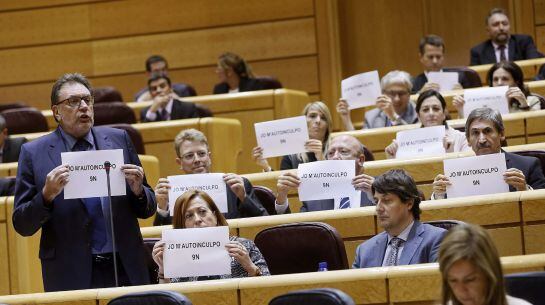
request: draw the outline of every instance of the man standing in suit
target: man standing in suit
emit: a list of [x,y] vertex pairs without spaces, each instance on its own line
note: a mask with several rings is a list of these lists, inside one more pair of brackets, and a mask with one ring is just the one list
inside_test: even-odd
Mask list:
[[376,178],[372,185],[372,190],[376,204],[376,209],[378,225],[385,230],[357,247],[353,268],[359,268],[416,264],[433,262],[437,260],[438,250],[446,230],[419,222],[421,212],[419,207],[420,199],[415,182],[404,170],[391,170]]
[[[210,173],[211,165],[210,153],[206,136],[200,131],[193,129],[187,129],[180,132],[176,137],[174,141],[175,150],[177,155],[176,162],[182,171],[188,174],[195,174]],[[225,219],[229,219],[269,215],[254,193],[252,185],[249,180],[233,173],[228,173],[223,176],[227,189],[227,200],[228,212],[224,213]],[[167,178],[160,178],[155,189],[155,193],[158,205],[156,217],[154,221],[154,225],[166,225],[172,223],[168,203],[168,192],[171,186]]]
[[490,39],[487,40],[472,48],[470,54],[471,54],[470,65],[478,65],[494,63],[502,61],[513,61],[537,58],[544,57],[537,49],[531,36],[519,34],[510,35],[510,23],[505,10],[498,8],[494,8],[488,14],[485,21],[486,29]]
[[1,158],[0,162],[3,163],[13,162],[17,162],[20,153],[21,147],[26,142],[26,138],[22,137],[17,137],[13,138],[9,137],[5,119],[1,114],[0,117],[0,148]]
[[[52,89],[51,108],[55,119],[59,124],[55,131],[23,145],[20,156],[15,193],[15,205],[12,217],[15,230],[23,236],[31,236],[41,229],[41,236],[39,256],[41,260],[43,280],[45,291],[54,291],[111,287],[115,286],[113,258],[117,257],[119,281],[121,286],[146,284],[150,282],[146,262],[146,254],[137,219],[150,217],[156,209],[155,196],[146,182],[144,172],[130,138],[125,131],[106,127],[94,127],[93,103],[90,84],[82,74],[66,74],[57,80]],[[64,199],[64,189],[70,178],[69,166],[61,163],[61,152],[105,150],[122,148],[125,162],[121,167],[126,179],[126,195],[112,197],[111,207],[114,219],[115,237],[109,225],[110,205],[107,198]],[[118,252],[113,252],[113,238]]]
[[[365,161],[364,147],[355,137],[348,135],[339,135],[330,140],[326,154],[326,160],[355,160],[355,167],[356,176],[352,179],[352,184],[357,191],[359,191],[360,199],[359,206],[370,206],[374,204],[371,192],[371,186],[375,178],[361,172]],[[296,173],[290,171],[282,174],[278,177],[277,188],[276,208],[277,214],[290,213],[287,195],[290,190],[298,188],[301,182]],[[341,198],[318,200],[303,202],[300,212],[327,210],[334,210],[335,202],[338,199],[340,208],[350,207],[352,203],[350,203],[348,197]]]
[[432,89],[438,91],[440,89],[438,84],[428,82],[427,76],[428,72],[458,72],[458,82],[454,89],[471,88],[471,83],[462,72],[447,68],[443,68],[445,46],[442,37],[435,35],[426,35],[420,40],[419,49],[420,62],[424,68],[424,72],[416,77],[412,80],[413,84],[412,93],[414,94]]
[[152,97],[153,101],[152,105],[146,108],[141,111],[141,122],[153,122],[200,117],[195,104],[188,102],[181,101],[172,91],[170,79],[164,74],[154,74],[148,81],[148,87]]
[[[501,148],[502,141],[505,141],[503,120],[499,112],[490,108],[477,108],[471,112],[466,121],[465,129],[466,137],[473,150],[477,156],[482,155],[498,153],[505,153],[507,171],[503,174],[505,182],[509,185],[510,191],[521,191],[545,188],[545,180],[540,161],[534,157],[522,156],[512,153],[505,152]],[[442,199],[446,198],[446,189],[451,183],[447,176],[440,174],[435,177],[433,184],[433,188],[432,199]]]

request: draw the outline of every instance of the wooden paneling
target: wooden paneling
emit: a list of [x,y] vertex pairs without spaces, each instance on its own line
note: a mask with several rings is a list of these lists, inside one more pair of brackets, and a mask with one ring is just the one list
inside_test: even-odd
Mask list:
[[0,0],[0,12],[5,11],[12,10],[16,10],[33,9],[47,7],[63,5],[82,3],[94,2],[101,1],[106,1],[104,0],[28,0],[22,1]]
[[536,27],[536,46],[541,53],[545,53],[545,25],[541,25]]
[[545,25],[545,0],[533,0],[534,6],[534,16],[536,25]]
[[526,254],[530,254],[545,253],[545,223],[540,225],[529,225],[524,227],[524,234],[525,242]]

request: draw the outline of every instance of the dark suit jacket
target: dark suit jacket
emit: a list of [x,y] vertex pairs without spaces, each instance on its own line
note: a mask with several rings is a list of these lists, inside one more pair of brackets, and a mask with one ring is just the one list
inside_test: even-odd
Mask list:
[[[437,261],[437,257],[440,244],[447,231],[443,229],[427,224],[423,224],[415,220],[401,254],[398,265],[405,265],[425,263],[429,263]],[[388,236],[386,232],[382,232],[370,239],[359,245],[356,251],[356,255],[352,267],[355,268],[378,267],[382,266],[387,246]]]
[[[508,46],[508,56],[509,61],[513,61],[537,58],[544,57],[537,49],[531,36],[519,34],[511,34]],[[496,63],[495,51],[491,40],[487,40],[472,48],[470,52],[471,57],[470,61],[470,65],[476,65]]]
[[[282,157],[281,161],[280,170],[293,169],[297,169],[299,164],[302,163],[299,159],[297,154],[293,154],[291,155],[286,155]],[[314,153],[312,152],[307,152],[307,153],[309,160],[308,162],[313,162],[317,161],[317,159]]]
[[[302,201],[303,204],[299,212],[307,212],[327,210],[334,210],[334,199],[326,199],[322,200]],[[365,193],[362,193],[360,204],[360,207],[376,205],[368,198]],[[288,214],[288,211],[284,212]]]
[[[190,102],[186,102],[178,100],[173,100],[172,109],[170,116],[170,120],[184,119],[191,118],[195,118],[199,117],[199,114],[195,104]],[[151,106],[144,108],[141,112],[141,122],[153,122],[162,121],[158,112],[156,113],[157,115],[156,120],[150,121],[146,119],[146,114],[148,110],[149,110]]]
[[[194,88],[187,84],[181,83],[173,83],[172,86],[173,91],[180,97],[194,96],[198,95],[197,94]],[[137,101],[140,96],[145,93],[149,91],[147,87],[146,88],[142,88],[136,95],[135,93],[134,101]]]
[[[253,78],[242,78],[240,79],[239,88],[239,92],[255,91],[260,90],[264,90],[264,87],[262,83],[259,79]],[[225,83],[220,83],[215,85],[213,89],[213,94],[220,94],[229,93],[229,86],[228,84],[224,82]]]
[[[63,191],[54,199],[51,207],[46,207],[42,193],[47,174],[54,168],[61,164],[61,153],[66,151],[59,129],[55,131],[23,145],[20,156],[15,193],[15,205],[12,217],[15,230],[23,236],[31,236],[41,229],[41,236],[39,256],[41,260],[43,280],[45,291],[73,290],[90,288],[92,272],[92,259],[90,219],[82,199],[64,199]],[[112,196],[112,207],[115,220],[116,246],[125,270],[132,284],[137,285],[148,284],[150,280],[146,264],[146,254],[137,218],[147,218],[157,210],[153,192],[144,180],[145,200],[139,200],[126,184],[127,196]],[[124,160],[126,164],[141,165],[137,154],[127,133],[123,130],[105,127],[96,127],[91,130],[94,137],[97,149],[123,149]]]
[[[249,180],[243,177],[244,184],[246,195],[245,201],[241,203],[239,199],[229,186],[226,186],[227,190],[227,197],[228,213],[224,213],[225,219],[231,219],[260,216],[266,216],[268,213],[254,193],[253,187]],[[172,220],[171,216],[164,217],[157,212],[154,221],[154,226],[172,224]]]
[[[534,189],[541,189],[545,188],[545,179],[539,159],[533,157],[525,156],[521,156],[513,153],[505,152],[506,164],[507,169],[512,168],[516,168],[522,171],[526,179],[527,184]],[[515,191],[517,190],[510,186],[510,191]]]
[[22,145],[27,142],[26,138],[22,137],[9,137],[5,139],[3,150],[2,159],[2,163],[15,162],[19,161],[18,160]]
[[[426,77],[425,73],[421,73],[412,80],[413,86],[411,93],[413,94],[418,93],[421,89],[428,81],[427,77]],[[464,73],[446,68],[445,69],[444,67],[443,72],[457,72],[458,74],[458,83],[464,88],[470,88],[471,86],[470,81],[465,77]]]

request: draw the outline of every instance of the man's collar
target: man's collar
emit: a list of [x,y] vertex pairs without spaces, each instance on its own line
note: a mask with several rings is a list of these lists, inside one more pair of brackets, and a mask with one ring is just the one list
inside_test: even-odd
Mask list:
[[390,241],[393,237],[397,237],[405,241],[405,243],[408,239],[409,234],[415,222],[414,221],[414,220],[409,223],[409,224],[401,233],[396,236],[393,236],[388,233],[387,232],[388,238],[388,244]]
[[[71,151],[76,143],[79,139],[77,139],[71,135],[65,132],[61,126],[62,125],[58,125],[59,130],[62,138],[65,144],[66,150]],[[95,146],[91,130],[91,128],[88,133],[82,138],[86,141],[93,147]]]

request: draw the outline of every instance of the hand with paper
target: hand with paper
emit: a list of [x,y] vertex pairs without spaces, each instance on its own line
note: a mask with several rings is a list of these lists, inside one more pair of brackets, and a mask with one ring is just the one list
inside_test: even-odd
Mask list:
[[458,118],[464,118],[464,112],[463,110],[465,102],[464,97],[460,95],[455,95],[453,98],[452,102],[454,107],[457,109],[458,114]]
[[168,202],[169,190],[171,189],[171,185],[169,184],[169,180],[166,178],[159,178],[158,182],[154,190],[158,208],[164,211],[168,211],[169,210],[168,206]]
[[277,204],[283,204],[287,203],[287,197],[290,190],[293,190],[298,188],[301,182],[295,171],[290,171],[282,174],[278,177],[277,184]]
[[233,192],[238,197],[241,202],[245,202],[244,201],[246,197],[246,193],[244,185],[244,182],[241,176],[232,173],[228,173],[223,176],[224,181],[226,185],[230,187]]
[[266,158],[264,158],[263,153],[263,148],[259,146],[253,148],[252,153],[252,158],[256,164],[262,168],[264,172],[268,172],[273,170],[272,169],[269,164]]
[[527,102],[527,99],[524,93],[518,87],[514,86],[515,87],[509,87],[509,88],[506,93],[506,96],[508,101],[515,100],[519,103],[517,108],[523,110],[530,110],[530,108]]
[[131,190],[137,197],[141,195],[144,191],[143,186],[144,176],[145,176],[143,168],[139,166],[132,164],[125,164],[121,166],[122,173],[123,172]]
[[60,165],[56,167],[47,174],[45,184],[42,190],[42,194],[44,198],[47,203],[51,203],[56,196],[61,193],[64,187],[69,181],[69,169],[68,165],[64,164],[65,165]]
[[514,168],[508,168],[503,175],[505,182],[516,189],[518,191],[524,191],[528,190],[528,186],[526,182],[526,178],[524,174],[521,170]]
[[419,92],[421,93],[428,90],[432,90],[439,91],[440,89],[440,88],[439,84],[431,82],[427,82],[421,89]]
[[382,110],[387,117],[392,121],[396,121],[396,114],[392,99],[392,98],[387,95],[382,95],[377,98],[376,105],[378,109]]
[[438,174],[434,179],[434,181],[432,185],[432,199],[444,199],[447,191],[447,186],[451,186],[451,183],[447,176],[446,176],[442,174]]
[[348,103],[345,99],[341,98],[339,101],[336,106],[336,110],[340,117],[345,130],[350,131],[354,130],[354,128],[350,114],[350,109]]
[[310,139],[305,142],[305,149],[310,152],[314,153],[318,161],[323,160],[324,160],[323,149],[323,145],[321,140],[314,139]]

